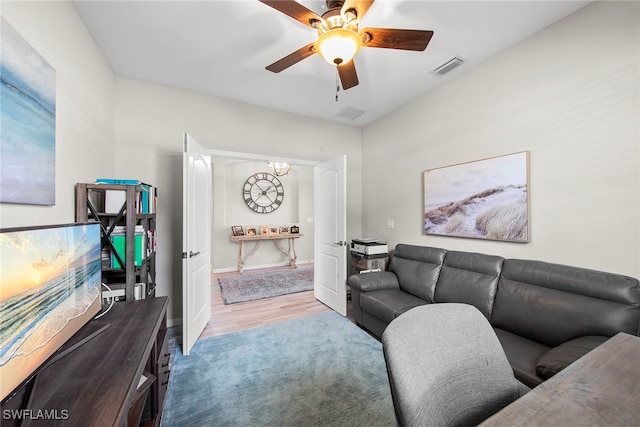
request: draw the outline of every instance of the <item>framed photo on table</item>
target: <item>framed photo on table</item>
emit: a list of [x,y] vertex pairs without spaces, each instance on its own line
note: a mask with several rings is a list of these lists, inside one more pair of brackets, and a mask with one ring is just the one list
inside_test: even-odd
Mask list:
[[233,235],[234,236],[242,236],[245,234],[242,226],[233,226],[231,227]]
[[269,235],[268,226],[261,226],[259,227],[260,233],[260,235]]
[[254,227],[247,227],[246,230],[246,235],[249,236],[256,236],[257,234],[257,229]]
[[277,226],[269,226],[268,229],[268,234],[271,235],[278,235],[279,233],[279,227]]
[[287,226],[280,226],[279,230],[279,234],[289,234],[289,227]]

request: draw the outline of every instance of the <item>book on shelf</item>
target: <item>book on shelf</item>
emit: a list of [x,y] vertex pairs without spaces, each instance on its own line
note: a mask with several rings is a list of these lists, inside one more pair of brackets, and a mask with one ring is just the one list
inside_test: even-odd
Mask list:
[[[115,250],[122,260],[126,262],[126,230],[125,226],[116,226],[113,231],[110,238],[113,246]],[[135,244],[134,257],[134,266],[141,266],[145,255],[145,247],[144,242],[145,234],[144,227],[140,225],[135,225],[135,235],[134,240]],[[111,267],[115,269],[123,268],[116,255],[112,252],[111,257]]]
[[126,179],[104,178],[97,178],[95,181],[96,184],[100,184],[123,185],[138,185],[143,184],[143,182],[139,180],[135,179]]
[[149,229],[148,231],[147,229],[147,256],[149,256],[156,251],[157,242],[156,237],[156,230]]
[[148,213],[151,214],[155,214],[156,212],[157,198],[157,189],[156,187],[151,185],[147,185],[148,210],[147,214]]
[[139,199],[140,213],[145,214],[150,214],[155,213],[156,203],[156,188],[152,185],[141,183],[142,190],[139,194]]
[[142,190],[139,194],[138,192],[139,201],[138,206],[140,207],[139,212],[140,213],[145,214],[149,213],[149,187],[151,187],[147,184],[141,184]]

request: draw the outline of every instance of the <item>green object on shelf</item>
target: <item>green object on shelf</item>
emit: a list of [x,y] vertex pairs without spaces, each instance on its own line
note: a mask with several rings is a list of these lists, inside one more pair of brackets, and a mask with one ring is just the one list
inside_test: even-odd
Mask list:
[[[141,266],[144,258],[144,251],[143,242],[144,234],[137,231],[134,238],[135,243],[134,260],[134,266]],[[112,234],[111,239],[113,246],[122,260],[126,262],[126,234]],[[117,257],[112,252],[111,259],[111,266],[115,269],[123,268]]]

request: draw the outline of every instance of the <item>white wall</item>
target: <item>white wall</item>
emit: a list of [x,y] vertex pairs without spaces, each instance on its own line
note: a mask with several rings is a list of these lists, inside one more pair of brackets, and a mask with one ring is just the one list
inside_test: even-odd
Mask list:
[[113,149],[114,135],[114,76],[109,66],[70,2],[2,2],[0,12],[6,20],[56,71],[56,141],[55,206],[43,206],[0,204],[0,227],[6,227],[68,223],[75,221],[75,208],[74,185],[78,182],[93,182],[98,175],[110,176],[114,169],[114,153]]
[[[170,296],[168,319],[181,318],[182,296],[181,282],[182,206],[182,135],[186,131],[203,146],[211,149],[291,158],[303,160],[324,161],[344,154],[348,155],[348,228],[349,238],[361,235],[361,129],[267,109],[164,86],[118,77],[116,81],[116,176],[135,177],[158,187],[157,225],[158,229],[157,270],[157,294]],[[237,220],[225,215],[226,192],[223,179],[214,189],[214,269],[226,269],[236,267],[237,245],[229,240],[231,225],[247,225],[253,221],[246,217]],[[262,264],[278,262],[256,254],[255,262]],[[225,166],[215,163],[214,176],[226,175],[220,168]],[[311,257],[312,251],[299,254],[302,259]],[[245,172],[238,179],[245,179],[249,176]],[[340,135],[340,138],[328,138],[327,135]],[[306,226],[300,223],[303,234]],[[301,249],[308,243],[300,243]]]
[[[407,243],[496,254],[501,256],[545,260],[640,277],[640,89],[640,4],[636,2],[596,2],[483,63],[365,128],[363,140],[363,228],[366,235],[386,239],[390,244]],[[422,174],[424,170],[526,150],[530,150],[531,244],[522,244],[422,235]],[[395,219],[395,229],[386,229],[386,219]]]

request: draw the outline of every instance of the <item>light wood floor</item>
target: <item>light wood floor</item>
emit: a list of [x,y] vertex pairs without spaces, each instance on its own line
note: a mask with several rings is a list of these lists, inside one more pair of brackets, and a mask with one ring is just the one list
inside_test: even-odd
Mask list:
[[[280,322],[329,311],[328,307],[315,299],[313,291],[309,291],[254,301],[225,305],[222,298],[217,279],[221,277],[238,276],[237,271],[232,273],[214,274],[212,278],[211,295],[211,304],[212,316],[210,321],[202,333],[201,338],[211,337]],[[286,269],[290,267],[282,267]]]

